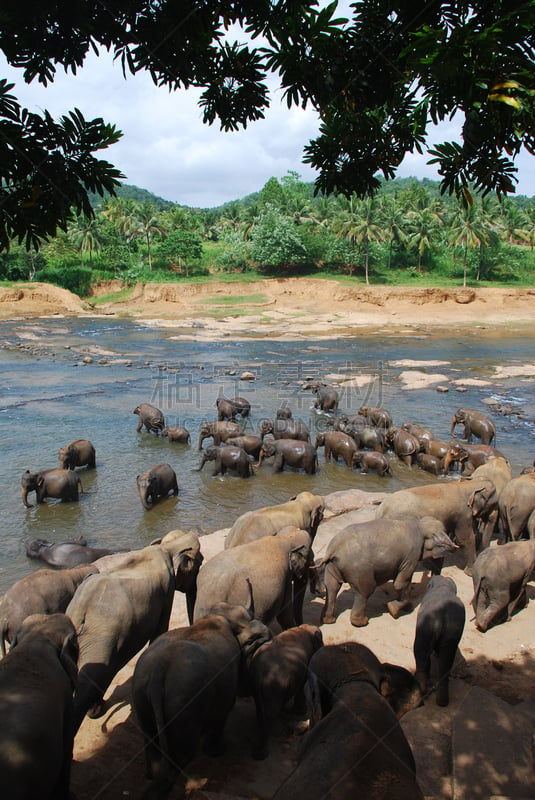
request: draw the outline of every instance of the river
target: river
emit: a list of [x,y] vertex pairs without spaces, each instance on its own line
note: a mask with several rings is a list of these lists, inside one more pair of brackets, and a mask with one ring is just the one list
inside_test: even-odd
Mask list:
[[[485,411],[484,400],[493,398],[524,413],[524,417],[496,415],[497,445],[510,459],[515,474],[535,456],[535,374],[520,375],[523,366],[533,362],[533,338],[499,332],[448,337],[432,335],[401,336],[388,333],[338,339],[287,341],[254,338],[214,343],[183,341],[173,329],[155,329],[124,319],[55,318],[0,322],[0,476],[4,490],[0,495],[0,593],[28,572],[44,565],[26,558],[26,542],[37,537],[58,542],[83,534],[92,546],[139,549],[173,528],[192,529],[204,534],[231,525],[239,514],[256,507],[282,502],[305,488],[321,494],[355,487],[373,491],[392,490],[437,479],[415,468],[410,469],[392,457],[394,477],[383,479],[353,471],[341,464],[326,464],[320,449],[318,472],[313,477],[293,470],[274,475],[268,460],[252,478],[212,477],[210,462],[198,473],[200,457],[197,447],[199,424],[215,417],[215,401],[218,395],[247,397],[253,407],[246,431],[256,432],[262,419],[273,416],[283,402],[315,432],[325,427],[325,417],[312,409],[314,396],[301,388],[305,378],[353,379],[353,385],[341,388],[340,410],[356,412],[361,404],[386,406],[398,426],[408,419],[430,427],[437,438],[448,440],[451,415],[461,405]],[[23,472],[57,466],[57,449],[77,438],[90,438],[97,451],[97,470],[79,470],[84,491],[79,503],[50,502],[27,510],[22,503],[20,481]],[[143,509],[137,493],[136,475],[161,462],[169,462],[177,474],[180,494],[160,502],[150,512]],[[183,424],[191,431],[191,446],[179,445],[145,432],[137,433],[133,410],[140,402],[150,402],[162,409],[168,425]],[[405,373],[441,374],[440,383],[450,386],[448,393],[436,392],[437,382],[422,388],[408,388]],[[517,366],[518,376],[498,378],[498,368]],[[458,394],[453,380],[477,380]],[[243,371],[253,372],[255,381],[239,380]]]

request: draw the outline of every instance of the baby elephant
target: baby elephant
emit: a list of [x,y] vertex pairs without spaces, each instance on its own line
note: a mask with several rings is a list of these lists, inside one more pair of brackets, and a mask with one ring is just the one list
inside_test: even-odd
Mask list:
[[78,439],[66,445],[59,450],[58,455],[58,459],[60,464],[60,468],[65,469],[73,469],[84,466],[94,469],[96,465],[96,452],[92,443],[86,439]]
[[293,699],[295,711],[302,712],[305,706],[303,689],[308,675],[308,663],[314,652],[323,645],[322,633],[318,627],[306,624],[280,632],[271,642],[262,645],[249,660],[248,669],[252,695],[255,699],[257,726],[256,740],[253,749],[253,758],[264,759],[268,754],[268,739],[274,722],[280,715],[287,704]]
[[249,456],[243,448],[233,445],[224,444],[208,446],[203,452],[202,459],[198,471],[202,470],[204,464],[208,461],[214,461],[213,476],[222,475],[229,471],[240,477],[245,478],[249,477],[253,474],[252,461],[252,456]]
[[476,626],[484,633],[492,623],[502,622],[504,617],[509,621],[517,607],[520,607],[526,603],[526,585],[535,568],[535,539],[524,541],[510,542],[499,547],[487,548],[480,553],[473,566],[474,597],[472,603],[476,616]]
[[172,426],[170,427],[164,427],[162,431],[162,436],[168,438],[168,442],[176,442],[184,444],[190,444],[191,438],[189,431],[185,427],[181,426]]
[[354,467],[360,467],[361,473],[368,473],[370,469],[376,471],[379,477],[392,476],[392,472],[389,460],[384,454],[376,451],[364,450],[356,450],[353,455],[352,462]]
[[171,492],[174,496],[178,495],[178,484],[175,472],[170,465],[164,463],[153,467],[142,474],[137,476],[136,480],[138,490],[143,507],[148,510],[152,509],[154,503],[157,499],[165,497]]
[[[328,544],[325,556],[316,566],[319,571],[318,584],[324,571],[326,598],[321,620],[322,624],[334,623],[336,618],[334,613],[336,598],[343,582],[348,582],[355,595],[353,606],[350,617],[351,624],[357,627],[368,625],[368,618],[365,613],[367,600],[377,587],[391,579],[398,598],[387,603],[389,612],[395,619],[410,604],[408,597],[412,576],[419,561],[423,559],[441,559],[446,552],[452,552],[456,547],[446,533],[441,522],[432,517],[424,517],[420,519],[404,520],[386,520],[380,519],[348,526],[335,535]],[[439,566],[436,562],[432,567],[439,572]]]
[[141,403],[133,411],[139,418],[136,430],[140,432],[144,425],[147,432],[154,432],[157,436],[165,427],[165,419],[162,411],[156,407],[149,403]]
[[421,602],[417,618],[415,638],[413,648],[416,665],[416,676],[424,693],[428,691],[430,678],[431,658],[434,652],[438,659],[438,680],[436,686],[436,701],[439,706],[446,706],[449,702],[449,674],[453,665],[458,645],[463,633],[465,621],[465,606],[458,596],[455,582],[449,577],[437,575],[431,578],[426,592]]

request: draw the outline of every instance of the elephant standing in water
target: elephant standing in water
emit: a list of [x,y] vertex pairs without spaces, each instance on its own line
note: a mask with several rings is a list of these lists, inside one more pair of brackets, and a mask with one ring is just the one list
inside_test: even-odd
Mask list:
[[147,432],[153,432],[157,435],[162,432],[165,427],[165,419],[162,411],[156,407],[148,403],[141,403],[133,411],[139,418],[136,430],[139,433],[144,425]]
[[[106,556],[113,561],[109,571],[89,576],[79,587],[66,610],[77,631],[80,651],[78,664],[79,672],[74,701],[75,707],[75,731],[79,728],[87,712],[91,717],[99,717],[104,711],[103,697],[115,674],[149,642],[153,641],[168,629],[175,590],[186,580],[186,586],[197,574],[202,560],[196,535],[177,530],[169,533],[158,543],[124,555]],[[187,595],[189,610],[193,604]]]
[[455,427],[459,424],[463,424],[464,428],[463,437],[468,443],[472,442],[474,436],[479,439],[483,445],[492,445],[496,440],[496,428],[494,422],[488,417],[480,412],[466,408],[460,408],[452,415],[450,434],[455,437]]
[[73,692],[76,682],[78,649],[73,624],[65,614],[42,615],[37,614],[27,617],[18,632],[10,652],[0,663],[0,704],[2,719],[0,730],[0,796],[6,800],[17,798],[29,800],[68,800],[74,735],[73,722]]
[[312,392],[316,395],[316,399],[314,403],[314,407],[322,411],[336,415],[339,403],[339,393],[333,386],[319,385],[312,385]]
[[22,498],[24,504],[28,509],[34,506],[28,502],[28,493],[36,491],[36,500],[38,504],[43,503],[47,497],[64,501],[78,501],[79,493],[83,491],[80,478],[73,470],[67,469],[53,468],[36,472],[26,471],[21,478]]
[[247,454],[245,450],[240,447],[225,443],[219,446],[213,445],[207,447],[203,453],[201,463],[197,471],[201,471],[204,465],[208,461],[214,461],[214,466],[212,475],[216,476],[220,474],[223,475],[229,472],[242,478],[247,478],[254,474],[252,463],[252,457]]
[[315,474],[317,465],[317,453],[315,447],[308,441],[303,441],[296,439],[276,439],[265,441],[260,451],[259,458],[256,466],[260,467],[265,458],[275,457],[272,468],[274,473],[281,472],[285,466],[304,470],[308,474]]
[[143,507],[148,510],[152,509],[154,502],[161,498],[167,497],[171,491],[174,496],[178,495],[178,485],[176,474],[170,465],[165,463],[154,466],[144,473],[137,476],[136,480],[138,491]]
[[86,466],[93,469],[96,467],[96,453],[94,445],[88,439],[78,439],[66,445],[59,450],[58,455],[59,464],[62,469],[74,469],[77,467]]
[[229,399],[222,397],[218,397],[216,401],[217,413],[218,421],[229,420],[234,421],[238,415],[244,419],[249,416],[251,407],[249,401],[242,397],[236,397]]

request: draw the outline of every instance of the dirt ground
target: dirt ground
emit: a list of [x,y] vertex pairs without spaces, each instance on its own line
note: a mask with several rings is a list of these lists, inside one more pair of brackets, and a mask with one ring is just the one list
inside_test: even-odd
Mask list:
[[[129,302],[92,306],[68,292],[46,284],[26,284],[0,289],[0,320],[57,316],[132,316],[148,325],[176,328],[177,337],[194,340],[249,337],[291,338],[347,336],[366,331],[382,335],[410,335],[419,331],[468,331],[488,336],[520,331],[531,333],[535,320],[535,290],[497,289],[427,289],[351,286],[311,279],[274,279],[251,284],[147,285],[136,288]],[[453,577],[467,609],[467,621],[452,679],[450,707],[438,708],[431,696],[424,706],[403,717],[403,725],[416,757],[420,785],[427,798],[453,798],[451,736],[455,716],[472,687],[479,686],[512,704],[535,702],[535,585],[532,580],[527,591],[532,602],[509,622],[482,634],[475,629],[471,610],[472,582],[453,561],[443,572]],[[129,703],[129,685],[134,665],[133,661],[121,671],[108,692],[108,710],[101,720],[85,720],[75,740],[72,787],[75,800],[115,800],[119,797],[141,797],[145,785],[142,740]],[[254,723],[254,709],[251,699],[240,699],[228,723],[226,756],[216,759],[200,756],[189,769],[188,796],[192,800],[268,800],[294,765],[301,737],[278,731],[268,760],[256,763],[249,755]],[[389,589],[388,585],[376,591],[369,604],[370,625],[356,630],[349,624],[350,592],[343,590],[338,600],[336,624],[322,627],[325,644],[354,639],[368,645],[380,659],[414,669],[412,649],[416,611],[394,621],[386,611]],[[345,492],[328,496],[328,513],[319,530],[314,551],[319,555],[337,529],[373,513],[375,497]],[[202,547],[206,559],[223,547],[224,530],[203,538]],[[186,625],[185,606],[182,595],[177,595],[170,627]],[[304,621],[318,624],[322,601],[308,597]],[[414,603],[425,589],[418,571],[414,579]],[[120,287],[101,287],[102,296]],[[179,797],[176,787],[171,797]]]

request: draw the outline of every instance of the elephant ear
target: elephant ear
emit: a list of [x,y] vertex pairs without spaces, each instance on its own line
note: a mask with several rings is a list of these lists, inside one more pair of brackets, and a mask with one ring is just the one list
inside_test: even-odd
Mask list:
[[289,567],[292,578],[299,580],[303,580],[307,575],[310,560],[309,556],[309,552],[305,545],[302,545],[291,550],[289,554]]

